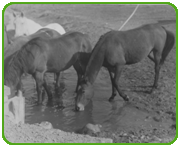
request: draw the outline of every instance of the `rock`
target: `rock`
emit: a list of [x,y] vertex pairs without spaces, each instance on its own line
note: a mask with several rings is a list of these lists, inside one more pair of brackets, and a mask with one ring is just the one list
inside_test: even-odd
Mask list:
[[7,98],[3,100],[6,101],[8,100],[7,96],[11,94],[10,89],[10,88],[4,85],[4,97],[5,97]]
[[113,140],[109,138],[102,138],[100,139],[101,141],[99,142],[104,143],[113,143]]
[[53,127],[51,123],[46,121],[44,121],[42,122],[38,125],[45,129],[53,129]]
[[[23,96],[21,91],[19,89],[18,94],[18,96],[16,96],[10,99],[7,97],[11,94],[10,89],[10,88],[4,85],[4,115],[9,116],[9,117],[11,121],[17,124],[20,123],[24,123],[25,115],[25,98]],[[12,107],[12,109],[10,112],[10,107]]]
[[98,124],[94,125],[89,123],[87,124],[81,129],[77,131],[77,133],[84,134],[90,134],[88,135],[97,134],[101,132],[101,130],[102,126]]

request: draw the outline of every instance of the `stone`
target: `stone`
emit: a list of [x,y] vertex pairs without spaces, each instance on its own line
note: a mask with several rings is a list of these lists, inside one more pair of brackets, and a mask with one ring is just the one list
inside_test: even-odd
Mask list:
[[97,134],[101,132],[101,130],[102,126],[98,124],[94,125],[94,124],[87,123],[89,124],[86,124],[83,128],[78,131],[78,133],[83,134],[90,134],[88,135]]
[[[7,97],[11,94],[10,89],[10,88],[6,86],[4,86],[4,115],[8,116],[12,122],[17,123],[15,124],[22,123],[24,124],[25,116],[25,99],[22,95],[22,93],[19,89],[18,94],[18,96],[16,96],[10,99]],[[10,111],[10,106],[12,106],[12,111]]]
[[45,129],[53,129],[53,127],[51,123],[46,121],[44,121],[40,123],[40,126]]

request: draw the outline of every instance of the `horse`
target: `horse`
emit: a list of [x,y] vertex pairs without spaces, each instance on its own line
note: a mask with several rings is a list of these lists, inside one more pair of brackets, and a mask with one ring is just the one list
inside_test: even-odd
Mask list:
[[30,19],[26,18],[22,12],[21,13],[17,15],[18,14],[13,13],[14,17],[15,18],[13,22],[15,27],[15,37],[20,36],[27,36],[32,34],[36,32],[40,29],[45,28],[47,28],[55,30],[61,34],[62,35],[66,33],[66,31],[64,29],[60,24],[56,23],[49,24],[45,26],[44,27]]
[[76,87],[75,91],[77,94],[79,86],[82,79],[85,73],[85,70],[87,65],[90,58],[91,52],[78,52],[77,55],[77,59],[75,63],[74,62],[73,66],[77,74],[78,78]]
[[58,73],[57,80],[59,79],[60,72],[65,70],[69,68],[76,62],[77,58],[77,52],[89,52],[92,50],[90,42],[88,36],[79,32],[69,32],[57,38],[49,39],[35,38],[26,43],[22,48],[13,55],[13,57],[8,64],[4,71],[4,79],[5,85],[11,88],[11,97],[12,97],[17,94],[17,92],[21,87],[20,80],[21,82],[21,77],[23,73],[27,73],[32,75],[36,82],[36,88],[38,96],[38,103],[41,104],[42,102],[42,94],[43,86],[46,91],[49,99],[50,100],[52,99],[52,95],[48,88],[47,82],[45,77],[45,73],[47,72]]
[[6,31],[5,26],[4,29],[4,49],[6,49],[7,45],[8,47],[9,41]]
[[[14,55],[13,54],[22,48],[22,46],[26,44],[26,43],[32,39],[38,37],[42,37],[40,38],[46,39],[57,38],[61,36],[57,31],[51,29],[45,28],[43,28],[39,30],[35,33],[28,36],[22,37],[24,36],[17,37],[13,39],[15,40],[11,40],[12,43],[10,44],[9,42],[9,46],[6,47],[4,51],[4,67],[6,67],[5,64],[8,64],[10,60],[11,59],[12,59]],[[54,76],[54,82],[56,79],[56,73]],[[11,56],[12,54],[13,56]]]
[[[134,64],[139,62],[148,56],[155,64],[155,77],[153,86],[151,92],[152,92],[157,88],[158,84],[159,73],[160,69],[164,62],[167,56],[173,47],[174,46],[175,38],[174,34],[168,30],[166,30],[163,26],[156,24],[147,24],[137,28],[125,31],[111,31],[106,33],[100,37],[94,48],[92,52],[87,66],[85,72],[83,79],[81,82],[80,87],[75,98],[75,109],[78,111],[83,111],[86,106],[93,96],[94,92],[92,88],[99,71],[103,64],[108,69],[110,76],[112,84],[112,94],[108,101],[112,101],[116,95],[116,89],[119,94],[125,101],[129,101],[129,97],[124,93],[121,90],[118,84],[119,79],[121,75],[122,70],[125,65],[129,65]],[[152,52],[154,57],[149,54]],[[112,75],[114,71],[114,76]]]
[[[16,51],[21,49],[21,47],[27,43],[29,41],[34,38],[39,37],[46,39],[55,38],[57,38],[61,36],[57,31],[51,29],[45,28],[43,28],[39,30],[35,33],[28,36],[21,36],[14,38],[11,40],[8,39],[8,37],[7,37],[9,46],[6,47],[4,54],[4,58],[5,58],[10,55]],[[7,34],[7,30],[5,28],[5,34]]]

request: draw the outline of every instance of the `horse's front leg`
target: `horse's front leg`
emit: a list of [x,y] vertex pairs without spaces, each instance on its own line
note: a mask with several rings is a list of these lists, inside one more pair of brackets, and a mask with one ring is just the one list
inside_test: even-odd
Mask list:
[[56,73],[55,79],[56,77],[55,82],[55,90],[57,91],[60,86],[60,72]]
[[108,70],[110,77],[112,85],[112,94],[110,98],[109,97],[109,101],[115,100],[114,99],[114,98],[117,94],[117,93],[114,83],[114,79],[113,74],[110,70],[109,68]]
[[76,94],[78,91],[78,87],[79,89],[80,82],[82,78],[82,74],[77,73],[78,79],[77,78],[77,83],[75,91]]
[[60,81],[62,76],[63,78],[63,71],[62,74],[59,72],[57,73],[56,74],[56,78],[55,91],[57,95],[59,98],[59,103],[62,110],[64,108],[63,103],[62,97],[61,94],[61,90],[59,89],[60,87]]
[[117,90],[119,94],[124,100],[125,101],[129,101],[129,97],[121,91],[121,90],[118,83],[120,76],[122,72],[122,67],[123,66],[120,65],[116,66],[115,71],[114,79],[113,82],[114,80],[114,85]]

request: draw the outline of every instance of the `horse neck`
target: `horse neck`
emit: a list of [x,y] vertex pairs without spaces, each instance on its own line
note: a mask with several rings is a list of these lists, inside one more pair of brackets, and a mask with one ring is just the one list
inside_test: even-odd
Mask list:
[[89,60],[88,64],[86,68],[85,75],[84,77],[87,84],[88,83],[93,84],[99,72],[101,67],[102,67],[104,61],[105,51],[105,47],[103,47],[103,44],[102,46],[101,41],[98,41],[98,42],[95,46],[94,50],[93,50]]
[[41,25],[37,23],[30,19],[26,18],[25,17],[26,21],[27,30],[29,34],[30,35],[37,32],[39,30],[43,28]]

